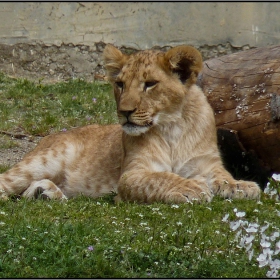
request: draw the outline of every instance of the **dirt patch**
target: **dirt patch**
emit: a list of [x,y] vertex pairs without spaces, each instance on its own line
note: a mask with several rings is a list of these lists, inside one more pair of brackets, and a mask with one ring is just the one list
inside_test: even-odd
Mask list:
[[19,139],[17,139],[11,136],[5,135],[1,135],[0,138],[0,146],[2,147],[0,150],[0,165],[11,166],[12,166],[21,160],[24,156],[26,154],[30,151],[35,148],[35,147],[42,138],[43,137],[26,137]]

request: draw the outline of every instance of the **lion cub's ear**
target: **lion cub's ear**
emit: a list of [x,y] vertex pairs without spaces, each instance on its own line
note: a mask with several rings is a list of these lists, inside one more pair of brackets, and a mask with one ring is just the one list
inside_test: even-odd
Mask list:
[[185,84],[190,85],[195,83],[199,72],[202,70],[202,57],[199,51],[193,47],[189,46],[178,46],[171,49],[165,53],[165,64],[170,70],[178,75],[182,83]]
[[110,80],[114,80],[119,73],[126,61],[128,57],[122,53],[122,52],[112,45],[111,44],[107,44],[103,52],[103,56],[105,64],[105,68],[107,72],[108,79]]

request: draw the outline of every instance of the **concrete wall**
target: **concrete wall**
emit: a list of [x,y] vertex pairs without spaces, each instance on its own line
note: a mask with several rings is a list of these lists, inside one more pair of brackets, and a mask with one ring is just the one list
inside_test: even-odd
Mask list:
[[102,72],[102,61],[100,57],[105,43],[111,43],[122,48],[137,49],[143,49],[157,46],[162,48],[182,44],[190,44],[200,49],[205,59],[226,54],[245,49],[270,45],[280,44],[280,3],[274,2],[150,2],[110,2],[30,2],[0,2],[0,69],[12,75],[29,75],[35,77],[43,76],[47,78],[56,77],[64,78],[78,76],[89,78],[96,72]]

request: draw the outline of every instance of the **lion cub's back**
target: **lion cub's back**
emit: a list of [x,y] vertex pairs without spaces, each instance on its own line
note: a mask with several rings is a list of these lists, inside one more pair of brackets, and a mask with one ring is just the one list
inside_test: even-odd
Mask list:
[[81,193],[91,196],[96,197],[116,189],[118,178],[119,180],[120,172],[122,149],[121,144],[122,130],[120,125],[90,125],[77,128],[64,132],[62,132],[44,137],[35,149],[25,156],[24,161],[36,158],[40,155],[43,157],[52,157],[52,162],[55,158],[60,164],[61,168],[60,172],[56,174],[55,182],[61,189],[67,197],[71,197]]

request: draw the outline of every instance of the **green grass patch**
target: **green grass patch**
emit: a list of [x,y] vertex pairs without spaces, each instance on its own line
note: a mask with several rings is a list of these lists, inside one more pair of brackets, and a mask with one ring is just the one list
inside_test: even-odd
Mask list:
[[246,211],[246,217],[249,221],[261,223],[268,221],[274,226],[279,226],[279,219],[275,211],[275,203],[267,198],[263,198],[263,204],[258,204],[254,201],[228,201],[217,198],[210,204],[194,205],[189,204],[181,205],[168,205],[160,203],[156,203],[149,205],[141,205],[130,203],[113,204],[113,196],[109,195],[96,200],[82,196],[65,202],[37,200],[33,201],[21,200],[0,201],[1,210],[0,215],[0,277],[7,278],[19,277],[24,278],[36,277],[57,278],[66,278],[70,277],[83,278],[107,277],[112,278],[186,278],[264,278],[267,269],[259,268],[256,260],[249,261],[245,250],[237,247],[234,237],[235,233],[230,230],[228,223],[222,223],[222,217],[229,212],[231,220],[235,218],[233,208]]
[[111,86],[107,83],[95,82],[90,83],[79,79],[53,84],[42,84],[41,81],[35,82],[24,79],[12,79],[0,73],[0,130],[11,132],[20,129],[26,134],[43,136],[53,132],[93,123],[105,124],[117,122],[115,107],[115,103],[112,94]]

